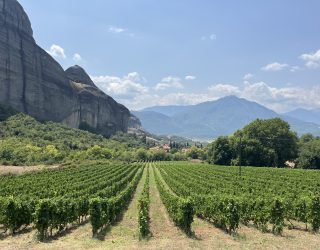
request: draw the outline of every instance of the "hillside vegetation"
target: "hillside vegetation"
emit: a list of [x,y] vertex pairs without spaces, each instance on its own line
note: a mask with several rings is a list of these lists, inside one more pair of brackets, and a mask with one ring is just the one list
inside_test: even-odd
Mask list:
[[126,135],[122,142],[106,138],[100,135],[95,134],[82,130],[69,128],[61,124],[52,122],[46,122],[42,123],[27,115],[13,111],[0,105],[0,115],[1,119],[0,126],[0,164],[11,165],[23,165],[59,163],[68,160],[101,159],[108,159],[112,158],[123,159],[129,159],[133,157],[129,154],[135,150],[136,147],[143,147],[144,144],[141,138]]

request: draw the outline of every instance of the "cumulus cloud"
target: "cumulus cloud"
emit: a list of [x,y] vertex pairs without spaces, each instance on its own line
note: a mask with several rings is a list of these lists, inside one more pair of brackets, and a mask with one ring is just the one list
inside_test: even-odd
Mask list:
[[262,70],[265,71],[280,71],[285,69],[289,67],[289,65],[285,63],[281,64],[283,63],[274,62],[274,63],[267,64],[266,66],[262,67]]
[[76,62],[81,62],[82,60],[82,58],[80,54],[76,53],[73,55],[73,60]]
[[320,100],[316,96],[320,94],[320,87],[316,86],[309,89],[298,87],[279,87],[281,88],[272,87],[264,82],[259,82],[255,83],[247,83],[242,91],[241,96],[242,97],[255,101],[264,105],[279,112],[285,111],[289,109],[300,107],[320,107]]
[[[278,112],[284,112],[298,107],[311,108],[320,108],[320,86],[316,86],[309,88],[305,88],[297,86],[291,86],[276,87],[262,81],[258,82],[250,82],[248,75],[243,84],[239,85],[228,83],[223,83],[213,84],[203,91],[196,93],[191,93],[187,91],[183,91],[183,85],[179,77],[169,76],[162,79],[162,81],[152,88],[146,86],[147,82],[138,72],[132,72],[122,77],[114,76],[92,76],[93,82],[106,93],[110,95],[120,102],[132,109],[138,109],[155,105],[191,105],[203,102],[216,100],[222,97],[233,95],[253,101],[257,102],[265,106]],[[174,89],[177,92],[166,92],[162,90]]]
[[317,62],[309,61],[305,64],[308,68],[313,69],[315,69],[320,68],[320,64]]
[[47,52],[48,53],[53,57],[58,58],[66,59],[66,56],[64,50],[61,46],[54,44],[53,44]]
[[291,72],[295,72],[300,70],[301,68],[298,66],[292,66],[290,69]]
[[181,79],[178,77],[177,77],[170,76],[163,78],[160,83],[159,83],[155,86],[155,90],[158,91],[162,91],[171,88],[177,89],[181,89],[183,88],[183,84],[181,83]]
[[320,50],[318,50],[318,51],[314,53],[304,54],[301,55],[300,58],[305,61],[305,64],[307,68],[313,69],[320,68]]
[[318,51],[314,53],[306,54],[301,55],[301,58],[306,61],[320,61],[320,50],[318,50]]
[[148,93],[149,89],[143,85],[144,80],[137,72],[133,72],[123,77],[111,76],[93,76],[91,77],[95,84],[99,87],[106,93],[113,96],[117,97],[121,99],[130,99],[138,95],[142,95]]
[[127,29],[111,25],[110,25],[108,29],[109,32],[112,33],[117,34],[125,32]]
[[213,94],[213,97],[219,97],[231,95],[238,95],[240,94],[240,90],[237,86],[229,84],[215,84],[217,85],[213,85],[209,86],[208,90]]
[[233,95],[253,101],[257,102],[265,106],[278,112],[284,112],[298,107],[313,108],[320,107],[320,100],[316,97],[320,95],[320,86],[315,86],[309,89],[298,87],[273,87],[264,82],[260,82],[250,83],[248,82],[241,87],[230,84],[221,84],[211,85],[206,93],[173,93],[155,98],[152,105],[170,105],[174,104],[183,105],[196,104],[207,101],[213,101],[226,96]]
[[253,78],[255,76],[253,74],[249,73],[247,74],[243,77],[243,80],[247,81]]
[[185,76],[185,80],[195,80],[196,78],[196,76],[188,75],[189,76]]

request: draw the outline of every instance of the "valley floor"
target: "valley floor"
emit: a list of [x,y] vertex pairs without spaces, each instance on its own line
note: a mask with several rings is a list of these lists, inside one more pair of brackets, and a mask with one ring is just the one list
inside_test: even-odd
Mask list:
[[193,224],[194,237],[189,238],[172,223],[161,200],[155,183],[154,174],[155,169],[150,167],[150,196],[151,200],[150,209],[150,214],[151,220],[150,227],[152,235],[148,240],[139,240],[138,223],[138,199],[142,191],[146,176],[146,170],[138,186],[135,194],[128,208],[124,214],[122,220],[115,225],[109,228],[97,239],[92,239],[91,227],[89,223],[72,228],[67,232],[59,237],[54,238],[45,243],[41,243],[37,241],[34,230],[27,230],[23,233],[14,236],[0,237],[0,249],[320,249],[320,235],[307,232],[303,230],[289,230],[286,228],[282,236],[276,236],[270,233],[263,233],[252,227],[241,226],[236,236],[231,236],[223,231],[200,219],[196,218]]

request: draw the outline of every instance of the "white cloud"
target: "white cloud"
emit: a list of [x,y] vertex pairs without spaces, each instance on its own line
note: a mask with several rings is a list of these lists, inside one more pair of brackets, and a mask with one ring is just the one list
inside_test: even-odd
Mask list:
[[73,57],[73,60],[76,62],[81,62],[82,60],[82,58],[80,54],[76,53],[75,53]]
[[210,40],[216,40],[217,38],[216,34],[211,34],[209,37]]
[[320,63],[312,61],[308,61],[307,63],[306,61],[306,66],[311,69],[315,69],[320,68]]
[[209,86],[208,90],[209,90],[211,94],[215,97],[219,97],[231,95],[239,95],[240,93],[239,87],[235,86],[236,85],[226,84],[215,84],[217,85],[213,85]]
[[[279,87],[272,86],[265,82],[251,82],[247,79],[244,84],[238,85],[225,83],[213,84],[206,89],[197,93],[191,93],[186,91],[182,91],[183,85],[180,78],[171,76],[163,78],[161,82],[152,88],[146,86],[147,81],[136,72],[132,72],[123,77],[111,76],[92,76],[93,81],[106,93],[110,95],[120,102],[132,109],[138,109],[155,105],[185,105],[196,104],[207,101],[213,101],[226,96],[233,95],[253,101],[257,102],[278,112],[284,112],[298,107],[311,108],[320,108],[320,85],[309,88],[306,88],[290,85]],[[168,90],[170,88],[178,92],[165,92],[161,90]]]
[[295,72],[300,70],[301,68],[298,66],[292,66],[290,69],[291,72]]
[[202,93],[196,94],[198,93],[171,93],[161,97],[158,101],[158,104],[161,105],[174,105],[172,104],[179,105],[191,105],[196,104],[210,100],[210,96],[209,98],[208,94]]
[[301,55],[300,58],[305,61],[305,64],[307,68],[313,69],[320,68],[320,50],[318,50],[318,51],[314,53],[304,54]]
[[262,68],[263,71],[280,71],[289,67],[289,65],[285,63],[282,64],[277,62],[273,62],[275,63],[271,63],[263,67]]
[[196,78],[196,76],[188,75],[189,76],[185,76],[185,80],[195,80]]
[[287,111],[287,110],[299,107],[320,107],[320,100],[316,96],[320,94],[320,87],[317,86],[307,89],[299,87],[279,87],[281,88],[272,87],[264,82],[259,82],[255,83],[247,83],[241,92],[241,97],[257,102],[279,112]]
[[247,81],[253,78],[255,76],[253,74],[249,73],[247,74],[243,77],[243,80]]
[[207,40],[207,39],[212,41],[217,40],[217,35],[215,34],[211,34],[208,36],[202,36],[201,39],[203,41]]
[[160,91],[165,90],[170,88],[181,89],[183,88],[183,84],[181,83],[181,79],[177,77],[169,76],[164,78],[163,78],[160,83],[159,83],[155,86],[155,90],[158,91]]
[[53,44],[47,52],[48,53],[53,57],[58,58],[66,59],[66,56],[64,50],[61,46],[54,44]]
[[133,72],[121,78],[114,76],[93,76],[91,77],[95,84],[99,87],[106,93],[110,95],[115,96],[121,99],[130,99],[136,96],[137,95],[142,95],[148,93],[149,89],[145,86],[143,84],[144,80],[137,72]]
[[318,51],[314,53],[306,54],[301,55],[301,59],[302,59],[306,61],[320,61],[320,50],[318,50]]
[[115,26],[110,25],[108,31],[111,33],[117,34],[125,32],[127,29]]
[[203,93],[173,93],[159,97],[153,101],[153,105],[168,105],[177,104],[181,105],[196,104],[207,101],[213,101],[226,96],[233,95],[253,101],[257,102],[265,106],[278,112],[284,112],[298,107],[313,108],[320,107],[320,99],[316,97],[320,95],[320,86],[315,86],[309,89],[298,87],[273,87],[264,82],[257,82],[255,83],[247,83],[241,87],[230,84],[218,84],[210,86],[207,92]]

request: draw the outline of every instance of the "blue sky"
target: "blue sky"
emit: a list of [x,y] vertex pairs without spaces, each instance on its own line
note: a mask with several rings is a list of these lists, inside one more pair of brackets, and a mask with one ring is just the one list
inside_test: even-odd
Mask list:
[[266,1],[242,0],[160,0],[44,0],[38,1],[20,0],[31,20],[35,38],[38,44],[49,52],[66,68],[74,64],[82,65],[100,88],[131,109],[137,109],[153,105],[182,104],[192,104],[215,99],[232,94],[258,102],[280,112],[300,107],[311,108],[320,108],[320,34],[319,30],[320,16],[318,12],[320,8],[320,0],[270,0]]

